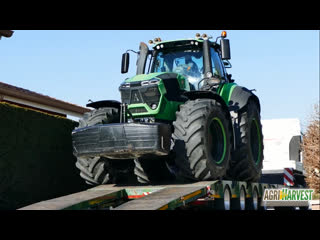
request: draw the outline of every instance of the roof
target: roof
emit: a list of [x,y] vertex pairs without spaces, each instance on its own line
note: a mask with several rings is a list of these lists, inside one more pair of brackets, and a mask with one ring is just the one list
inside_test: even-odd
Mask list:
[[9,38],[12,36],[13,32],[12,30],[0,30],[0,38],[3,36]]
[[175,43],[184,42],[190,42],[192,41],[203,42],[203,39],[201,38],[190,38],[186,39],[180,39],[172,40],[168,40],[157,42],[155,42],[153,46],[151,47],[155,49],[156,47],[157,46],[162,44],[171,43],[177,42]]
[[60,100],[44,95],[25,89],[17,87],[1,82],[0,83],[0,95],[5,95],[28,101],[37,103],[52,107],[58,108],[63,110],[72,112],[80,114],[84,114],[86,112],[90,111],[90,109]]

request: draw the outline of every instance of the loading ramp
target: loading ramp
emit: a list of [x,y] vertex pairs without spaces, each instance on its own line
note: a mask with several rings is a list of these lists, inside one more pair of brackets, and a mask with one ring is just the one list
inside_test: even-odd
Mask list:
[[239,199],[241,188],[245,189],[246,195],[246,199],[251,200],[253,190],[257,190],[260,199],[264,189],[271,186],[269,184],[253,183],[219,180],[213,181],[206,181],[187,184],[150,185],[126,186],[111,184],[97,186],[84,191],[33,204],[17,210],[84,210],[89,209],[112,210],[170,210],[192,206],[206,206],[210,208],[217,208],[223,199],[223,192],[225,188],[229,188],[231,201]]

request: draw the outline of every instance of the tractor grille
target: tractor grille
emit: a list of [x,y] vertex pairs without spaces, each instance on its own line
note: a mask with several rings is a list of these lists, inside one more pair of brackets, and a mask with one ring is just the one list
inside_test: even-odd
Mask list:
[[134,108],[130,109],[130,111],[132,114],[141,113],[147,112],[147,110],[143,107],[136,107],[138,108]]
[[146,103],[150,106],[154,103],[158,105],[160,98],[160,93],[157,85],[153,85],[155,86],[136,87],[126,88],[120,88],[122,102],[128,104]]
[[[154,86],[145,89],[141,89],[141,93],[144,100],[149,106],[154,103],[158,104],[160,97],[160,93],[158,87],[159,86]],[[144,91],[145,90],[147,91]]]
[[129,104],[130,102],[130,89],[124,89],[119,91],[121,91],[121,98],[123,103]]

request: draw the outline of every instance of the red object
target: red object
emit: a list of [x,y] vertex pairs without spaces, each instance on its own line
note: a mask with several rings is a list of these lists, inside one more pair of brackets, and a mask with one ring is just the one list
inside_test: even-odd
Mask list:
[[287,186],[294,186],[294,182],[293,169],[291,168],[285,168],[284,171],[284,185]]

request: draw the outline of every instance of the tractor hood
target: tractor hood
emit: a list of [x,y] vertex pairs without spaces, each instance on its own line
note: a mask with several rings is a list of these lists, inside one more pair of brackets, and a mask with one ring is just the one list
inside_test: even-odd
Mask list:
[[146,81],[150,80],[154,78],[157,78],[159,80],[161,79],[157,77],[162,74],[164,73],[160,73],[156,72],[158,73],[142,74],[136,75],[132,77],[125,80],[126,84],[127,83],[139,81]]
[[177,82],[180,88],[181,89],[189,91],[190,89],[189,83],[187,81],[184,76],[181,75],[176,73],[162,72],[156,72],[158,73],[142,74],[136,75],[133,77],[126,79],[121,85],[121,86],[126,85],[138,85],[140,81],[141,82],[148,81],[157,81],[162,82],[162,81],[171,85],[175,83],[172,82]]
[[169,120],[174,120],[176,110],[179,104],[181,104],[186,99],[182,99],[182,92],[189,91],[190,87],[189,82],[181,75],[176,73],[160,72],[155,73],[137,75],[131,78],[126,79],[120,86],[119,88],[121,95],[121,99],[123,103],[128,104],[128,108],[133,116],[134,118],[151,116],[158,119]]

